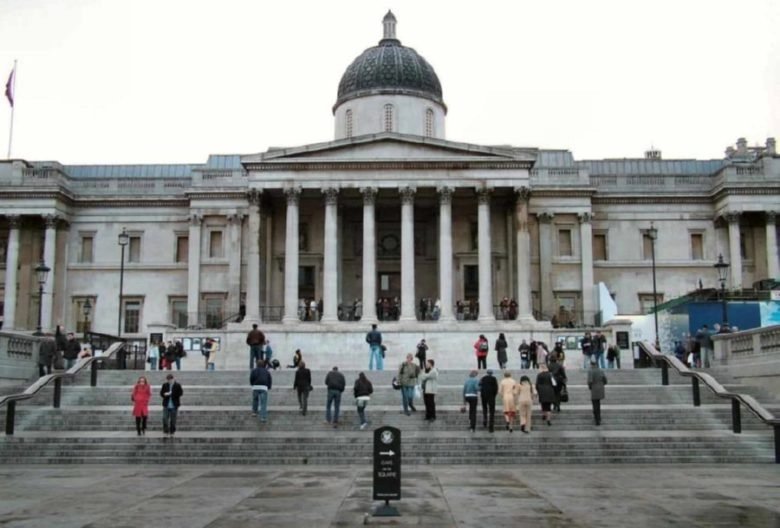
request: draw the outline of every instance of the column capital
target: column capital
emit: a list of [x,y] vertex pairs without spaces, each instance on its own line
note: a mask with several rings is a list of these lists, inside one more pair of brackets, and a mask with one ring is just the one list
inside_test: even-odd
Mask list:
[[17,229],[20,227],[21,221],[21,216],[19,215],[7,215],[6,218],[7,221],[10,229]]
[[723,214],[723,218],[730,224],[739,222],[741,216],[741,212],[735,211],[730,211]]
[[199,227],[201,224],[203,220],[203,216],[202,215],[197,213],[194,213],[190,215],[190,225],[195,227]]
[[531,196],[531,189],[525,185],[520,187],[514,187],[514,191],[517,196],[518,201],[529,203]]
[[250,189],[247,193],[247,199],[250,206],[260,206],[263,191],[260,189]]
[[485,186],[474,188],[477,195],[479,204],[489,204],[490,200],[490,196],[493,191],[492,188]]
[[776,223],[777,211],[766,211],[765,213],[766,221],[768,224],[772,224]]
[[406,186],[399,189],[399,193],[401,197],[402,204],[414,204],[414,199],[416,192],[416,188],[411,186]]
[[229,225],[241,225],[245,216],[243,213],[234,213],[226,215],[227,221]]
[[44,216],[45,225],[47,229],[56,229],[58,223],[61,219],[60,215],[53,214],[49,214]]
[[338,203],[339,189],[334,187],[322,188],[322,193],[324,196],[326,205],[335,205]]
[[437,192],[439,196],[439,201],[441,205],[451,204],[452,200],[452,196],[454,192],[453,188],[446,186],[442,186],[437,188]]
[[554,213],[553,212],[545,211],[546,212],[541,212],[536,215],[539,222],[545,224],[549,224],[553,221],[554,217]]
[[363,187],[359,189],[363,197],[363,201],[364,205],[374,205],[376,197],[378,191],[376,187]]
[[586,224],[591,223],[592,219],[592,213],[588,212],[582,212],[577,215],[580,224]]
[[300,197],[302,191],[301,187],[292,187],[284,189],[284,194],[285,194],[288,206],[293,205],[298,206]]

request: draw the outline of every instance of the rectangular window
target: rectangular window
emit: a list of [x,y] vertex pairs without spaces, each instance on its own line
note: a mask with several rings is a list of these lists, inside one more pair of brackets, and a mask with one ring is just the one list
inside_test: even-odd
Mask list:
[[187,314],[187,302],[186,298],[175,298],[170,300],[171,306],[171,323],[177,328],[187,328],[188,315]]
[[703,234],[699,233],[691,233],[690,237],[691,251],[691,256],[692,260],[704,260],[703,243]]
[[[124,328],[123,333],[138,333],[140,328],[141,306],[141,300],[124,300]],[[132,244],[132,237],[131,242]]]
[[651,260],[653,257],[653,241],[649,234],[643,232],[642,239],[642,252],[643,250],[642,256],[643,260]]
[[81,245],[79,258],[79,262],[84,263],[89,263],[93,262],[93,235],[83,235],[81,238]]
[[141,258],[141,236],[129,236],[128,255],[128,262],[132,262],[136,263],[140,262]]
[[180,235],[176,237],[175,262],[180,263],[184,263],[188,262],[188,250],[189,252],[188,236],[185,235],[183,236]]
[[223,231],[210,231],[209,240],[209,258],[222,258],[224,254],[223,249]]
[[[639,294],[639,300],[641,313],[646,314],[653,313],[654,307],[653,294],[652,293],[648,294]],[[655,304],[662,304],[663,300],[663,294],[658,293],[655,300]]]
[[607,238],[606,234],[593,234],[593,261],[604,261],[608,260],[607,249]]
[[221,297],[207,297],[205,300],[205,322],[206,328],[221,328],[224,317],[223,307],[224,309],[224,299]]
[[558,256],[573,256],[572,241],[572,233],[571,229],[558,229]]

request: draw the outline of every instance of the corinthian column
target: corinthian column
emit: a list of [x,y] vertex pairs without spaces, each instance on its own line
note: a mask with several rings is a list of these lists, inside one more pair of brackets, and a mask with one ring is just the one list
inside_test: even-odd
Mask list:
[[534,320],[532,312],[531,283],[531,256],[530,235],[528,227],[528,210],[531,193],[529,187],[520,187],[515,190],[517,197],[515,211],[517,258],[517,286],[516,299],[518,306],[517,320],[526,321]]
[[260,212],[262,191],[252,188],[247,195],[249,206],[248,226],[249,232],[248,241],[246,287],[245,315],[244,322],[251,324],[261,322],[260,303],[260,244],[259,240],[260,236],[261,218]]
[[439,244],[439,293],[441,309],[439,321],[450,321],[454,320],[452,308],[453,304],[452,268],[453,264],[452,243],[452,209],[451,205],[453,189],[448,187],[438,188],[440,209]]
[[376,303],[376,245],[375,222],[375,200],[378,189],[371,187],[360,189],[363,196],[363,233],[362,256],[362,303],[363,309],[361,321],[370,322],[377,322]]
[[740,289],[742,286],[742,259],[740,243],[740,212],[731,212],[725,215],[728,224],[730,269],[731,273],[730,280],[730,289]]
[[59,217],[55,215],[46,215],[45,220],[46,229],[45,231],[44,252],[43,261],[52,269],[48,275],[46,283],[43,290],[43,298],[39,300],[42,304],[41,314],[42,330],[45,332],[53,328],[52,323],[53,298],[55,277],[57,272],[56,253],[56,244],[57,224]]
[[401,312],[400,321],[416,321],[415,300],[415,273],[414,234],[414,197],[417,189],[410,187],[400,188],[402,206],[401,217],[401,233],[402,237],[401,246],[402,257],[401,280]]
[[301,191],[299,187],[284,189],[287,202],[286,227],[285,254],[284,295],[284,310],[283,323],[295,323],[299,321],[297,313],[298,301],[299,243],[299,199]]
[[581,277],[582,288],[583,324],[590,325],[594,323],[594,316],[596,310],[594,296],[593,258],[592,253],[592,235],[591,214],[587,212],[578,215],[580,226]]
[[552,279],[551,275],[552,265],[552,222],[555,215],[546,211],[537,215],[539,226],[539,237],[540,253],[539,257],[540,273],[540,286],[541,308],[544,315],[551,318],[557,310],[553,304]]
[[487,322],[494,321],[492,293],[492,255],[490,211],[490,196],[492,189],[480,187],[477,191],[478,199],[478,244],[479,284],[479,320]]
[[240,306],[240,282],[241,260],[241,234],[244,215],[236,213],[227,215],[228,233],[228,293],[228,304],[230,311],[237,310]]
[[9,215],[7,219],[9,226],[9,234],[7,248],[5,282],[4,313],[3,330],[11,330],[15,328],[15,315],[17,300],[17,272],[19,256],[19,238],[20,216],[16,215]]
[[327,188],[322,191],[325,197],[324,253],[323,309],[322,322],[334,322],[338,320],[338,272],[337,263],[338,233],[337,225],[338,221],[338,188]]
[[767,277],[777,280],[780,280],[780,267],[778,263],[778,248],[777,244],[776,213],[775,211],[768,211],[766,214],[766,225],[765,229],[766,233],[767,271]]
[[193,327],[199,324],[200,273],[201,257],[201,227],[203,216],[196,214],[192,214],[190,218],[190,222],[188,242],[188,316],[187,325]]

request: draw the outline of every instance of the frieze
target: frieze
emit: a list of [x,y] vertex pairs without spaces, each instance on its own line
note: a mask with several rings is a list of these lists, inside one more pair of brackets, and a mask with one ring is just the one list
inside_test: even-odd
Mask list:
[[79,208],[90,208],[103,206],[114,208],[143,208],[176,207],[188,207],[190,203],[188,199],[171,199],[167,200],[153,199],[146,200],[138,199],[126,199],[112,200],[105,198],[101,199],[94,198],[90,199],[82,199],[74,203],[73,206]]
[[355,170],[408,170],[412,169],[427,170],[453,170],[476,169],[530,169],[532,162],[502,161],[433,161],[429,162],[419,161],[410,161],[408,162],[369,162],[297,163],[268,163],[247,165],[248,171],[325,171],[340,170],[344,171]]

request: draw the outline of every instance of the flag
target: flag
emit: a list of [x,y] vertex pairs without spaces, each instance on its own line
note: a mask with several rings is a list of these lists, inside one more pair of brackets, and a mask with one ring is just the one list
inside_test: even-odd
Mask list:
[[14,101],[13,86],[14,82],[15,68],[13,68],[8,78],[5,88],[5,95],[9,102],[12,109],[14,105]]

